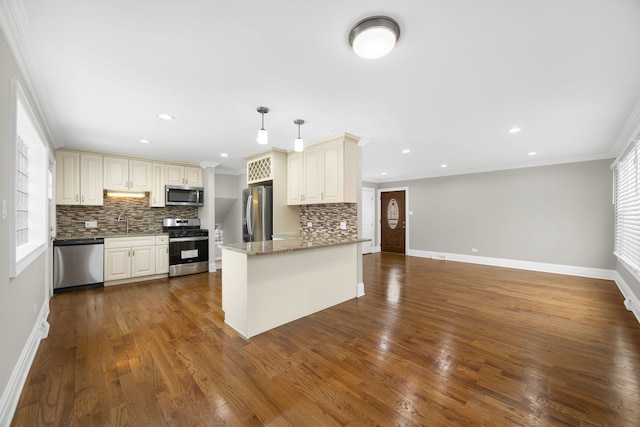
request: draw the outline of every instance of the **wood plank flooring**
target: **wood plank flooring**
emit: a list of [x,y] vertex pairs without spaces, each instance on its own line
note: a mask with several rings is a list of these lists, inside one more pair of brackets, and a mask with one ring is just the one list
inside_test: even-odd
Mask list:
[[366,295],[244,341],[224,323],[221,308],[221,272],[211,273],[57,295],[51,300],[50,334],[38,350],[12,423],[16,426],[418,426],[640,426],[640,325],[626,308],[614,282],[385,254],[373,254],[363,257]]

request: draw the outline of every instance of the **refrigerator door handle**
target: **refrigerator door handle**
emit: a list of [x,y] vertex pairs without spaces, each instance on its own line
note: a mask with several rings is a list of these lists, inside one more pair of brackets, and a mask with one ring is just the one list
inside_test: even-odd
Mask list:
[[247,231],[250,236],[254,235],[253,234],[253,214],[252,210],[253,205],[252,200],[252,196],[250,193],[247,198],[246,215]]

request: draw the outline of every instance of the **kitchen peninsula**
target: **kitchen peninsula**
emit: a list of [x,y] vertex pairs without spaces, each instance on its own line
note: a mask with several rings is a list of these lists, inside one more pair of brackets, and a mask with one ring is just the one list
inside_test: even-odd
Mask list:
[[365,240],[346,237],[306,239],[302,238],[222,245],[222,308],[225,313],[225,322],[247,339],[268,330],[343,302],[358,296],[357,254],[359,244]]

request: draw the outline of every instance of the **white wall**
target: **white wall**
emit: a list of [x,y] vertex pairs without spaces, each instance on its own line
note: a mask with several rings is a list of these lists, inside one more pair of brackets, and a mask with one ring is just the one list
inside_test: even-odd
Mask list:
[[[41,322],[41,316],[48,314],[48,299],[46,290],[45,271],[47,271],[47,256],[43,254],[15,279],[9,279],[9,223],[5,220],[0,220],[0,376],[0,425],[8,423],[13,412],[26,374],[38,343],[38,335],[34,334]],[[9,200],[13,195],[9,185],[10,169],[9,160],[12,155],[9,131],[10,116],[11,80],[18,79],[33,108],[34,104],[26,83],[9,48],[4,32],[0,34],[0,109],[0,200]]]

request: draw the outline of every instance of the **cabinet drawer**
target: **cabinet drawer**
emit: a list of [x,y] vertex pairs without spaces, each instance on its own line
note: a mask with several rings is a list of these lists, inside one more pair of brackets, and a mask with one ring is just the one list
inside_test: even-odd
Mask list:
[[155,236],[155,245],[167,245],[168,243],[168,235],[157,235],[159,236]]
[[105,248],[121,248],[125,247],[148,246],[155,246],[155,236],[139,236],[137,237],[108,238],[105,238]]

